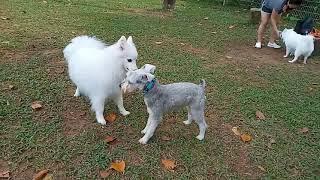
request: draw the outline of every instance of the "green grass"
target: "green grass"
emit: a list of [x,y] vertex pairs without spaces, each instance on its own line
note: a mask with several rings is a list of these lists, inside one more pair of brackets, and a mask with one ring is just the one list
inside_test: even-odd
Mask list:
[[[31,178],[36,171],[48,168],[56,179],[76,178],[93,179],[99,178],[99,171],[107,168],[113,160],[122,159],[126,161],[126,171],[123,175],[115,173],[111,174],[111,178],[149,179],[153,178],[188,179],[256,179],[260,178],[269,179],[314,179],[320,177],[320,136],[319,131],[320,103],[319,83],[320,75],[319,57],[313,57],[306,66],[281,62],[273,64],[255,60],[251,46],[255,38],[256,26],[249,23],[247,17],[247,11],[234,7],[223,7],[190,0],[177,2],[177,9],[172,12],[163,12],[158,0],[139,1],[129,0],[120,1],[114,0],[76,0],[68,1],[60,0],[36,1],[8,0],[2,2],[0,16],[9,17],[9,20],[1,20],[0,49],[0,139],[0,167],[4,166],[12,171],[15,178]],[[132,115],[118,118],[116,122],[103,127],[96,123],[86,98],[72,98],[74,88],[68,77],[61,51],[71,38],[82,34],[94,35],[108,42],[114,42],[122,35],[133,35],[139,54],[138,64],[152,63],[157,66],[157,77],[163,83],[183,81],[197,82],[203,78],[207,80],[207,121],[209,128],[204,143],[194,139],[198,132],[196,125],[186,126],[181,122],[187,117],[184,111],[168,115],[157,131],[155,135],[145,147],[137,143],[146,122],[147,114],[142,95],[137,94],[126,97],[125,105]],[[240,126],[241,131],[253,135],[253,141],[246,144],[240,141],[231,131],[232,126]],[[231,48],[239,46],[248,52],[246,59],[240,54],[231,60],[225,58]],[[178,165],[175,172],[166,171],[161,164],[161,158],[175,159]],[[44,106],[42,110],[33,112],[29,104],[36,100],[41,100]],[[116,145],[105,144],[104,139],[108,134],[117,137],[119,141]],[[256,109],[262,111],[268,118],[263,121],[256,121],[255,116]],[[108,104],[106,112],[116,111],[114,104]],[[308,127],[310,132],[304,134],[300,133],[299,128]],[[160,140],[165,134],[173,140],[167,141]],[[71,114],[85,111],[85,116]],[[10,85],[15,85],[13,90],[5,89]],[[276,143],[267,147],[272,138]],[[259,170],[259,165],[265,168],[266,172]],[[156,45],[155,41],[162,41],[162,45]]]

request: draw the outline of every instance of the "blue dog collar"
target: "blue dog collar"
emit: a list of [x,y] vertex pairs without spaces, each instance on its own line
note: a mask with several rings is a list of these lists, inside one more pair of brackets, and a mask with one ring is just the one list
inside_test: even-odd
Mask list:
[[145,85],[143,91],[144,94],[148,93],[149,91],[155,87],[156,83],[156,79],[151,80],[153,81],[148,81]]

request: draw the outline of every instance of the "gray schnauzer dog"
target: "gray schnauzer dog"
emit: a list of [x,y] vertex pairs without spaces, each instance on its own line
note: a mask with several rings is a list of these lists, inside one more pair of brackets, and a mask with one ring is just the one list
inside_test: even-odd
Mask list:
[[145,135],[138,141],[142,144],[146,144],[151,137],[152,137],[164,114],[171,111],[178,110],[183,107],[187,107],[188,111],[188,119],[182,123],[186,124],[191,124],[193,119],[198,125],[200,130],[199,134],[196,138],[200,140],[204,140],[205,133],[207,126],[204,116],[205,102],[205,81],[201,80],[200,86],[195,84],[186,82],[176,83],[165,85],[160,85],[153,74],[155,70],[155,66],[148,64],[137,70],[128,72],[126,78],[122,83],[121,87],[124,92],[131,92],[138,89],[143,90],[144,98],[145,103],[147,107],[147,111],[149,115],[147,123],[145,128],[140,132]]

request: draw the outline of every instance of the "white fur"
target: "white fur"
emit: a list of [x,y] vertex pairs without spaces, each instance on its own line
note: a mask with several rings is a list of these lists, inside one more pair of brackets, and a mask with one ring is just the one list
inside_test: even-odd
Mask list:
[[282,31],[281,36],[286,46],[286,51],[285,58],[289,56],[289,54],[294,54],[294,59],[288,62],[292,63],[296,61],[297,61],[300,56],[304,56],[304,63],[305,65],[308,58],[312,53],[314,49],[314,37],[310,35],[302,35],[298,34],[292,29],[284,29],[284,31]]
[[121,114],[128,115],[129,113],[123,106],[122,92],[119,86],[121,82],[125,77],[127,71],[137,69],[136,62],[137,56],[137,52],[131,36],[127,40],[123,35],[115,44],[108,46],[102,42],[93,37],[84,36],[80,36],[73,39],[69,45],[68,44],[64,50],[64,56],[68,64],[69,74],[71,80],[77,87],[75,94],[75,96],[80,96],[80,94],[87,96],[90,100],[92,105],[92,110],[95,111],[97,121],[102,124],[106,124],[103,114],[105,100],[112,99],[118,107]]

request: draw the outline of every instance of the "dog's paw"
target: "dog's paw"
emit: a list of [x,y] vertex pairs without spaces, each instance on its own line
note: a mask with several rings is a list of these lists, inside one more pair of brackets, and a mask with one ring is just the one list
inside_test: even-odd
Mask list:
[[97,119],[98,123],[103,124],[101,125],[106,125],[106,121],[103,119]]
[[74,95],[74,97],[80,97],[80,92],[78,91],[76,91]]
[[192,121],[187,120],[182,122],[185,124],[186,125],[190,125]]
[[147,144],[148,139],[147,141],[147,139],[143,137],[143,139],[142,137],[139,141],[140,144]]
[[204,136],[198,135],[196,138],[199,140],[203,140],[204,138]]
[[286,58],[289,56],[287,55],[282,56],[285,58]]
[[290,63],[294,63],[294,61],[292,59],[291,61],[287,61]]
[[124,111],[120,111],[120,113],[124,116],[126,116],[130,114],[130,112],[125,110]]
[[145,129],[144,128],[141,132],[141,134],[145,134],[147,130]]

